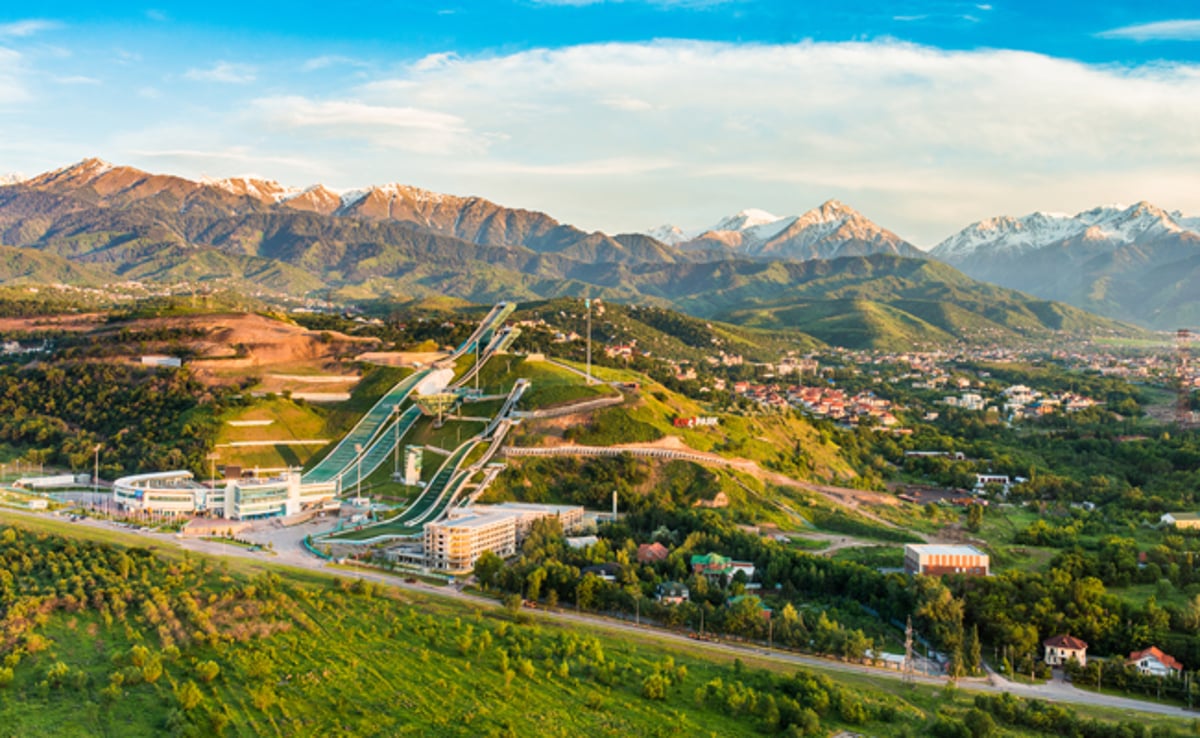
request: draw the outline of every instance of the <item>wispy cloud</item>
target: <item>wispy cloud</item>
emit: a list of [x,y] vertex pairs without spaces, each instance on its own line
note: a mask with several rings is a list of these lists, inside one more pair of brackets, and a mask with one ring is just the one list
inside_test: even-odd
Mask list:
[[1177,19],[1133,25],[1112,29],[1096,34],[1099,38],[1118,39],[1125,39],[1137,41],[1193,41],[1200,40],[1200,19]]
[[256,69],[249,65],[222,61],[218,61],[210,68],[191,68],[183,75],[190,80],[234,84],[246,84],[256,80]]
[[70,85],[97,85],[102,83],[98,78],[82,75],[67,75],[53,77],[53,81],[59,84]]
[[[344,99],[287,99],[258,107],[279,128],[303,129],[322,139],[360,139],[383,153],[387,148],[438,153],[438,163],[426,169],[395,158],[418,183],[436,181],[450,171],[471,173],[471,186],[489,186],[587,227],[628,228],[710,203],[715,192],[737,193],[736,201],[788,213],[835,195],[853,202],[926,244],[948,235],[946,222],[964,223],[1000,213],[1087,207],[1095,202],[1149,198],[1175,202],[1152,177],[1177,182],[1200,169],[1200,143],[1193,131],[1200,114],[1200,69],[1186,66],[1130,68],[1090,65],[1031,53],[989,50],[952,52],[897,42],[764,45],[665,41],[587,45],[475,58],[438,55],[354,90]],[[601,208],[626,220],[615,224],[596,219]],[[637,173],[614,193],[610,177]],[[699,223],[719,215],[709,204]]]
[[25,83],[25,71],[21,54],[12,50],[0,47],[0,105],[23,101],[29,98],[29,93]]
[[322,55],[306,60],[300,68],[304,71],[314,71],[336,66],[353,66],[362,67],[367,66],[364,62],[350,57],[339,55]]
[[126,152],[131,156],[148,159],[177,162],[187,161],[189,168],[197,163],[203,164],[207,162],[218,167],[226,167],[230,164],[253,167],[270,166],[282,166],[313,171],[317,171],[322,168],[311,160],[300,157],[264,155],[257,153],[246,147],[228,147],[224,149],[189,149],[185,148],[143,149],[133,149]]
[[474,134],[458,115],[410,106],[374,105],[354,100],[316,100],[298,96],[261,98],[253,102],[253,108],[265,123],[281,129],[308,130],[327,137],[347,139],[364,139],[382,148],[400,149],[418,153],[437,154],[481,152],[486,146],[485,139]]
[[27,37],[42,32],[58,28],[62,25],[56,21],[41,19],[27,19],[5,23],[0,23],[0,37]]

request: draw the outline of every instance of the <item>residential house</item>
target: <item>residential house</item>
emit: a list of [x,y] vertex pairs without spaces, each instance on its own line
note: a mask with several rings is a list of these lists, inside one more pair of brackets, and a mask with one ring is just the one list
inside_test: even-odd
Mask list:
[[687,587],[681,583],[672,581],[668,581],[659,584],[656,588],[655,596],[657,601],[661,604],[670,605],[680,604],[689,600],[690,593]]
[[670,551],[662,544],[658,542],[653,542],[639,545],[636,556],[637,561],[644,564],[665,561]]
[[1062,666],[1073,659],[1078,662],[1079,666],[1086,666],[1086,651],[1089,645],[1080,639],[1067,634],[1055,636],[1044,641],[1045,655],[1044,659],[1045,663],[1051,666]]
[[1191,529],[1200,528],[1200,514],[1187,512],[1169,512],[1163,514],[1160,519],[1163,524],[1170,525],[1180,529]]
[[1131,653],[1125,665],[1136,667],[1139,672],[1144,675],[1162,677],[1166,676],[1175,677],[1183,674],[1183,666],[1174,658],[1154,646]]
[[735,561],[729,558],[716,553],[710,553],[705,555],[692,555],[690,562],[693,573],[702,575],[709,579],[718,579],[723,575],[730,579],[739,572],[743,573],[748,580],[753,578],[755,570],[754,564],[750,562]]

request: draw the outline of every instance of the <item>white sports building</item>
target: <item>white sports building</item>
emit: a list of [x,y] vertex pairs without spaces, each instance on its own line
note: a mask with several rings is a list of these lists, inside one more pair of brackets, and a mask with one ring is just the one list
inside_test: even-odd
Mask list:
[[289,472],[273,477],[225,480],[214,487],[198,484],[190,471],[170,471],[129,476],[118,479],[113,484],[114,500],[122,510],[163,515],[190,515],[205,514],[238,520],[292,515],[332,500],[337,492],[337,482],[302,484],[300,473]]

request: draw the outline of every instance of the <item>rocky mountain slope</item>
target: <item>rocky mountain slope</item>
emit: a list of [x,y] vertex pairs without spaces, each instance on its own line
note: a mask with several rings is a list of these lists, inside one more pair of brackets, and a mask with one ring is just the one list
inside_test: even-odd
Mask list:
[[[385,185],[342,194],[320,186],[297,190],[268,181],[247,178],[195,181],[111,165],[94,159],[0,188],[0,243],[39,256],[28,269],[0,272],[0,280],[96,283],[116,279],[227,286],[253,295],[318,295],[336,300],[371,298],[408,299],[445,295],[481,302],[504,299],[529,300],[589,294],[633,303],[679,307],[701,317],[750,315],[766,327],[798,327],[820,312],[925,311],[933,340],[948,341],[980,326],[1007,336],[1062,328],[1059,316],[1029,307],[1030,298],[973,281],[951,268],[931,269],[910,244],[833,200],[799,217],[781,218],[749,210],[676,247],[644,234],[586,233],[538,212],[506,208],[479,198],[442,195],[402,185]],[[914,304],[918,292],[948,303],[940,308]],[[1111,323],[1079,317],[1075,324],[1108,330]],[[838,343],[836,331],[819,329],[824,341]],[[872,341],[889,334],[896,321],[872,334]],[[823,305],[798,312],[792,309],[801,302]],[[1003,320],[986,310],[1002,304]],[[914,285],[907,293],[898,284]]]

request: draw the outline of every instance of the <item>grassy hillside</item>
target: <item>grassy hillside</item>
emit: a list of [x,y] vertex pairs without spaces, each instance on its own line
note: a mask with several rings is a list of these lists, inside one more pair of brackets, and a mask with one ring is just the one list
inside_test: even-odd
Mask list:
[[[21,578],[0,578],[6,609],[3,617],[5,666],[0,669],[0,725],[12,735],[96,736],[523,735],[755,735],[785,731],[818,736],[846,728],[879,736],[922,735],[974,716],[970,696],[853,675],[830,678],[806,669],[759,662],[749,653],[737,664],[688,646],[541,621],[531,624],[504,611],[305,572],[92,542],[121,535],[37,520],[15,527],[0,525],[4,546],[0,571],[21,570]],[[1153,717],[1145,721],[1171,736],[1181,723]],[[70,538],[31,532],[22,526],[66,531]],[[88,572],[74,583],[60,576],[63,569]]]

